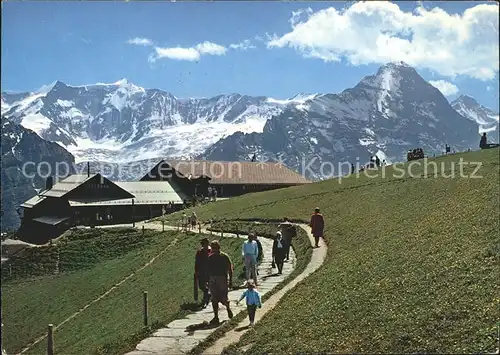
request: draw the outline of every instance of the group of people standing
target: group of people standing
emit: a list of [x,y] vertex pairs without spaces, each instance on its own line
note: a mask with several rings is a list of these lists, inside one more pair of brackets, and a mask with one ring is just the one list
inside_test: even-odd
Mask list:
[[[220,243],[216,240],[210,242],[208,238],[202,238],[201,247],[196,253],[195,260],[195,281],[198,287],[203,293],[203,305],[204,309],[211,301],[215,317],[209,323],[213,325],[219,325],[219,303],[223,304],[226,308],[229,319],[233,317],[228,296],[229,290],[232,286],[233,276],[233,264],[229,255],[221,251]],[[258,264],[263,258],[263,248],[255,233],[249,233],[248,239],[243,242],[242,249],[242,256],[244,263],[247,290],[241,296],[237,303],[246,298],[247,309],[251,327],[254,323],[256,310],[262,306],[261,298],[257,289],[258,283]],[[280,226],[280,230],[276,232],[276,236],[273,242],[272,253],[272,268],[277,267],[278,274],[282,274],[285,261],[289,261],[290,251],[293,239],[297,236],[296,226],[290,222],[287,217]],[[324,220],[318,207],[311,217],[309,225],[315,240],[315,247],[319,247],[319,239],[323,238]]]
[[186,232],[189,230],[194,230],[196,227],[198,223],[198,219],[196,213],[193,211],[191,215],[187,216],[185,212],[183,212],[181,220],[182,231]]

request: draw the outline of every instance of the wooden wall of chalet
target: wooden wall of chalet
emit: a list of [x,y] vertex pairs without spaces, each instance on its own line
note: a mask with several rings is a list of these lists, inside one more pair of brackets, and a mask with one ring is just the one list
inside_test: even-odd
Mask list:
[[86,199],[107,200],[105,199],[113,200],[118,199],[133,198],[133,196],[108,180],[109,179],[102,178],[98,175],[89,180],[84,183],[68,193],[64,198],[69,199]]
[[134,205],[133,207],[130,205],[115,205],[111,206],[83,206],[73,207],[74,217],[74,225],[94,226],[118,224],[127,224],[157,217],[162,215],[164,210],[167,213],[171,213],[181,208],[179,205],[175,206],[169,211],[166,206],[158,205]]

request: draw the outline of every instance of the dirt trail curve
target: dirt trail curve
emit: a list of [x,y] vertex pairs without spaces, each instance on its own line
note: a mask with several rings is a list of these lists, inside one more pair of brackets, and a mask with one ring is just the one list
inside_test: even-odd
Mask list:
[[[323,263],[326,257],[327,251],[327,246],[321,241],[320,248],[313,249],[312,257],[309,263],[306,267],[304,271],[275,294],[270,297],[263,305],[262,309],[259,309],[256,315],[255,321],[258,322],[265,314],[273,309],[284,295],[299,283],[319,268]],[[248,330],[236,331],[235,329],[243,327],[248,324],[248,320],[246,319],[239,323],[237,327],[225,333],[223,337],[219,338],[214,344],[203,352],[203,354],[211,355],[214,354],[220,355],[224,349],[230,345],[237,343],[240,339]],[[310,232],[310,228],[304,224],[298,225],[307,232],[312,245],[314,245],[314,239]]]

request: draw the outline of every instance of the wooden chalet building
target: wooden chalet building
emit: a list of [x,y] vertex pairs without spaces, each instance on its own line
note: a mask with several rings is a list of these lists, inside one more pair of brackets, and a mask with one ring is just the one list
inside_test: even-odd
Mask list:
[[119,224],[125,224],[152,218],[184,208],[185,203],[191,202],[194,196],[207,196],[209,187],[216,188],[218,197],[230,197],[252,192],[264,191],[309,183],[305,178],[283,165],[271,163],[201,161],[162,160],[137,182],[114,182],[98,174],[90,174],[90,166],[86,175],[75,174],[67,177],[53,184],[51,178],[47,179],[46,189],[22,204],[21,225],[17,233],[20,239],[30,243],[43,244],[74,226],[89,226]]
[[282,164],[271,162],[264,163],[258,162],[239,161],[229,162],[225,161],[183,160],[162,160],[143,177],[140,181],[171,181],[174,185],[181,184],[184,190],[192,195],[200,195],[207,196],[209,186],[216,189],[218,197],[229,197],[238,196],[246,193],[264,191],[310,183],[311,181]]
[[99,174],[71,175],[52,185],[51,178],[48,179],[46,189],[22,204],[21,226],[18,231],[20,239],[33,243],[42,244],[53,238],[58,236],[71,227],[79,225],[88,226],[128,223],[151,218],[181,209],[184,201],[190,197],[178,189],[174,189],[168,181],[134,182],[113,182]]

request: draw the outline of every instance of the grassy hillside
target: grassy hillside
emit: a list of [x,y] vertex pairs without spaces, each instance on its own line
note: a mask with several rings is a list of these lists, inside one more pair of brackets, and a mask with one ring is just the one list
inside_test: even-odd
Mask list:
[[[150,321],[153,327],[159,327],[180,316],[184,312],[181,305],[192,302],[192,276],[194,265],[194,253],[199,244],[199,236],[180,234],[173,232],[146,232],[144,236],[134,229],[118,228],[114,229],[89,229],[69,233],[57,245],[34,249],[12,259],[15,272],[12,277],[4,276],[2,286],[3,344],[8,353],[15,353],[46,332],[47,323],[57,325],[130,275],[135,272],[125,283],[69,321],[55,331],[55,348],[59,354],[120,354],[132,348],[147,334],[142,325],[142,291],[149,291],[149,303]],[[222,241],[223,249],[232,255],[237,270],[242,268],[240,255],[241,241],[225,237]],[[46,339],[34,347],[28,354],[46,354]],[[162,251],[167,250],[149,266],[139,271],[138,269]],[[54,275],[56,255],[59,255],[59,274]]]
[[[307,220],[315,206],[319,206],[326,218],[326,235],[329,245],[327,260],[322,268],[284,297],[277,308],[243,338],[239,345],[253,344],[251,352],[289,353],[296,352],[381,352],[398,353],[413,352],[464,353],[496,350],[496,335],[499,318],[500,287],[498,282],[500,249],[499,224],[499,149],[439,157],[432,161],[438,168],[411,165],[386,167],[384,177],[351,176],[340,180],[330,180],[310,185],[248,195],[194,209],[201,218],[280,218],[284,216]],[[460,177],[460,159],[466,162],[482,162],[478,173],[475,164],[462,165],[462,175],[481,174],[482,178]],[[368,172],[373,175],[383,173],[379,170]]]

